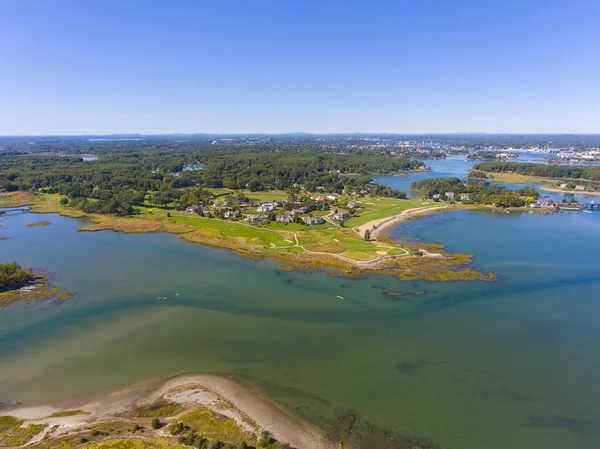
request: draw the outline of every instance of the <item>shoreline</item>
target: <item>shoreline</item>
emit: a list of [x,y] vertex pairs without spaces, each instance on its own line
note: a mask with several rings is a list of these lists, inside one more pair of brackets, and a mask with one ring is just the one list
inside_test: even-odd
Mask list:
[[595,196],[600,196],[600,192],[590,192],[584,191],[568,190],[564,190],[560,188],[554,187],[551,185],[542,185],[538,187],[540,190],[557,193],[570,194],[574,195]]
[[[49,427],[58,426],[58,430],[53,436],[65,435],[77,429],[117,418],[142,406],[148,406],[164,399],[182,404],[189,409],[201,407],[234,419],[240,426],[255,431],[258,435],[261,430],[267,431],[280,441],[285,442],[298,449],[336,449],[336,444],[328,441],[321,429],[299,418],[293,416],[262,396],[251,386],[224,374],[187,373],[160,380],[131,385],[120,389],[43,404],[12,406],[1,410],[2,416],[11,416],[24,420],[28,423],[45,424]],[[64,417],[51,417],[51,415],[79,409],[82,413]],[[172,418],[175,423],[180,413]],[[40,441],[44,437],[43,432],[39,436]]]
[[[351,259],[335,252],[316,251],[298,242],[299,237],[292,231],[260,230],[287,236],[289,242],[288,246],[272,246],[268,248],[257,248],[254,244],[247,245],[244,238],[240,238],[207,228],[177,222],[171,217],[132,218],[128,217],[100,216],[58,206],[53,200],[32,202],[29,212],[34,213],[54,213],[74,219],[88,218],[88,223],[78,230],[91,232],[105,230],[110,230],[114,232],[151,234],[161,232],[177,235],[187,242],[229,250],[241,256],[253,259],[274,259],[280,261],[287,271],[332,268],[331,275],[353,278],[364,277],[375,274],[391,275],[403,280],[486,280],[495,279],[491,273],[482,273],[467,267],[472,260],[472,256],[442,252],[437,248],[432,247],[414,254],[415,248],[396,242],[376,241],[377,236],[382,236],[406,219],[428,215],[438,211],[456,208],[458,206],[422,207],[416,206],[399,214],[370,221],[360,226],[362,233],[355,227],[348,231],[356,234],[357,239],[363,240],[365,226],[381,226],[384,222],[388,224],[372,234],[372,240],[369,245],[381,246],[380,252],[368,250],[374,254],[370,259]],[[389,254],[389,246],[393,244],[394,254]],[[289,250],[295,246],[301,251]]]
[[371,230],[371,239],[377,239],[378,237],[387,238],[391,231],[403,223],[415,218],[420,218],[440,212],[453,209],[453,206],[438,206],[440,207],[424,208],[416,208],[408,209],[395,216],[387,217],[370,221],[355,228],[363,237],[366,230]]

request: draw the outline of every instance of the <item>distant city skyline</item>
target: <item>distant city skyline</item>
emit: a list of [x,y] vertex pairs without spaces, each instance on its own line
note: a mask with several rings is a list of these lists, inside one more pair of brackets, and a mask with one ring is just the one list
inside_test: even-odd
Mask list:
[[353,133],[374,134],[595,134],[600,133],[600,82],[600,30],[596,23],[600,13],[600,2],[590,0],[549,2],[536,0],[492,2],[470,0],[417,2],[295,1],[244,2],[240,1],[122,1],[83,2],[72,0],[4,0],[0,5],[0,136],[148,134],[349,134]]

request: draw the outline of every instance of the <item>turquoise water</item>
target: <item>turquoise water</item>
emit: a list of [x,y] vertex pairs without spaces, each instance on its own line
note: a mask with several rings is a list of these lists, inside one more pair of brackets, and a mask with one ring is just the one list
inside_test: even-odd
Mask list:
[[[78,294],[63,304],[40,303],[20,304],[0,310],[0,401],[42,402],[107,390],[138,382],[191,371],[228,372],[251,384],[292,412],[329,430],[341,414],[357,413],[356,444],[361,448],[410,447],[409,439],[448,449],[475,449],[600,447],[600,238],[600,214],[503,214],[478,211],[457,211],[412,221],[392,233],[393,238],[409,236],[445,244],[448,250],[475,254],[474,268],[499,274],[499,282],[406,282],[382,275],[359,281],[333,277],[325,272],[278,272],[276,262],[248,260],[229,252],[187,243],[169,234],[124,235],[111,232],[77,233],[78,221],[53,215],[45,216],[53,225],[28,229],[24,224],[40,220],[39,214],[13,214],[0,217],[0,235],[13,237],[0,243],[0,261],[14,260],[55,273],[55,285]],[[425,295],[387,296],[386,291],[421,292]],[[397,435],[403,445],[392,446],[384,431]]]

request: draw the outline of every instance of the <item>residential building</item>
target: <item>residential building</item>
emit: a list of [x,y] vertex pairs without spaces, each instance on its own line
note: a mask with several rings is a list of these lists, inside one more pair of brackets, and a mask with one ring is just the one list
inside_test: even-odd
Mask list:
[[294,212],[289,212],[285,213],[276,215],[276,220],[277,222],[288,223],[294,223],[295,221],[295,216]]
[[323,217],[306,217],[302,218],[303,222],[308,225],[317,225],[325,223],[325,221]]
[[342,221],[348,220],[351,216],[347,213],[345,212],[341,212],[334,215],[333,216],[334,219]]
[[265,215],[261,215],[251,214],[246,217],[246,220],[252,223],[256,223],[264,221],[265,221],[269,218]]

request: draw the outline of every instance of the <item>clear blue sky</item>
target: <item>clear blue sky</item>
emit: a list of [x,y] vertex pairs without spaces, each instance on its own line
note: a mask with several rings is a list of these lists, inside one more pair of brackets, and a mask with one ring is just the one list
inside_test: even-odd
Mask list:
[[0,135],[204,132],[210,133],[285,132],[565,132],[600,133],[600,0],[413,1],[211,0],[130,1],[126,0],[0,0]]

